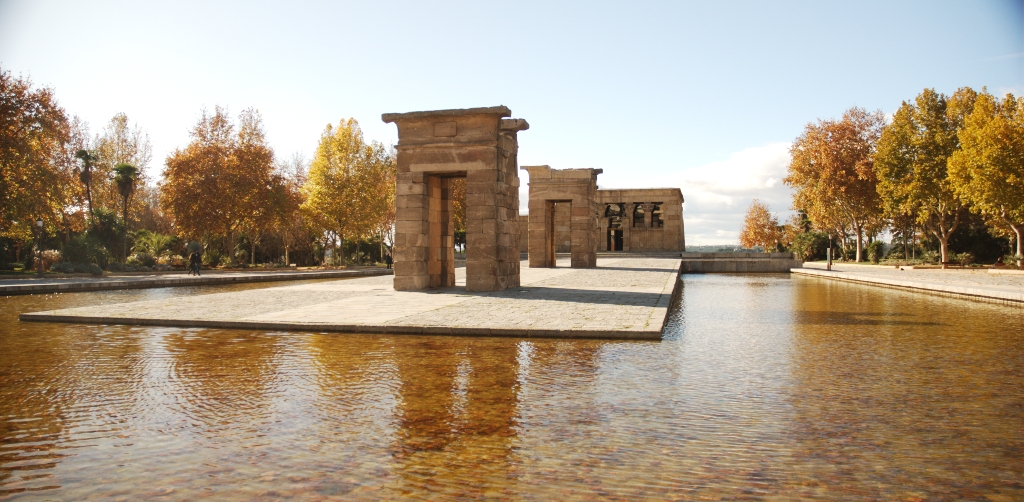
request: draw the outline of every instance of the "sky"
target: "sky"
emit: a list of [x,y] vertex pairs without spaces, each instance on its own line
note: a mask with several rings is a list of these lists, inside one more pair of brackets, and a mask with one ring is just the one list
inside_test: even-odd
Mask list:
[[[271,145],[280,159],[300,153],[311,159],[325,125],[354,116],[368,139],[396,144],[397,128],[380,120],[381,113],[504,105],[532,126],[520,134],[519,165],[604,169],[597,182],[604,188],[681,187],[688,245],[735,244],[744,213],[753,198],[761,198],[784,220],[791,212],[791,190],[784,184],[791,143],[810,121],[838,117],[853,105],[890,114],[927,87],[948,94],[963,86],[1024,95],[1024,8],[1021,1],[693,2],[257,2],[0,1],[0,69],[53,89],[62,107],[88,122],[95,134],[119,111],[149,134],[154,156],[148,171],[157,178],[168,153],[189,143],[189,132],[205,107],[224,106],[234,115],[251,106],[261,112]],[[525,213],[528,175],[523,171],[521,203]]]

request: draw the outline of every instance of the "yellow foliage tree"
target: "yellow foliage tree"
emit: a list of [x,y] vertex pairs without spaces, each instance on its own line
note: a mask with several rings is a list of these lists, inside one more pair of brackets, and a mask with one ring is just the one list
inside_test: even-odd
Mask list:
[[957,195],[947,171],[947,163],[959,146],[957,134],[975,101],[976,93],[968,88],[962,88],[949,98],[931,89],[925,89],[912,103],[904,102],[895,114],[892,123],[886,126],[879,141],[875,162],[875,170],[878,180],[878,190],[884,206],[891,215],[906,214],[911,215],[940,241],[941,262],[949,261],[948,241],[959,225],[964,207],[963,201]]
[[388,149],[379,143],[366,144],[357,121],[351,118],[339,122],[338,126],[328,125],[323,133],[316,153],[310,167],[307,181],[303,188],[305,199],[301,209],[311,224],[321,232],[336,235],[341,244],[341,259],[344,264],[344,241],[349,238],[361,238],[373,234],[387,232],[393,224],[395,173],[394,157]]
[[978,97],[962,128],[957,132],[961,147],[949,159],[949,177],[952,188],[958,196],[969,203],[972,210],[987,216],[990,224],[1005,226],[1016,235],[1016,255],[1024,255],[1024,177],[1024,98],[1016,98],[1010,93],[1001,100],[984,91]]
[[783,231],[776,216],[770,212],[769,206],[758,199],[754,199],[748,209],[739,236],[741,246],[748,248],[759,246],[766,252],[778,247],[783,236]]

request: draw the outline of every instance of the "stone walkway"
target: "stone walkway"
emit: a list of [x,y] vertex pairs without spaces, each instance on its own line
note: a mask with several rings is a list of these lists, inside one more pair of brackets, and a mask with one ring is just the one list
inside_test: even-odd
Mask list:
[[922,290],[951,295],[985,299],[1024,305],[1024,274],[1006,273],[990,273],[985,269],[899,269],[892,267],[834,264],[832,271],[826,271],[821,263],[806,263],[803,268],[795,268],[790,270],[795,274],[858,282],[883,286]]
[[28,277],[24,278],[0,279],[0,295],[13,295],[129,289],[134,289],[243,283],[287,281],[391,275],[392,271],[384,268],[366,268],[343,270],[311,270],[307,271],[285,270],[241,271],[204,271],[202,276],[191,276],[184,272],[120,275],[115,274],[103,277],[69,276],[45,277],[41,279]]
[[572,269],[565,267],[532,269],[522,262],[521,287],[492,293],[469,293],[464,290],[465,268],[456,268],[457,287],[414,292],[393,290],[391,277],[372,277],[131,303],[22,314],[20,320],[101,324],[122,324],[274,330],[323,331],[374,333],[478,335],[493,336],[659,339],[678,276],[679,259],[651,258],[598,259],[598,269]]

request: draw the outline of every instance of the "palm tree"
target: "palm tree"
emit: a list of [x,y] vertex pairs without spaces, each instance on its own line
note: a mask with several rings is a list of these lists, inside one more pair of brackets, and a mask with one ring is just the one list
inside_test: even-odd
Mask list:
[[93,209],[91,197],[91,182],[92,168],[95,161],[98,160],[96,155],[89,151],[84,149],[80,149],[75,154],[76,157],[82,161],[82,170],[79,174],[80,179],[85,186],[90,220],[92,219],[93,213]]
[[123,200],[123,259],[122,263],[125,263],[127,258],[127,231],[128,225],[127,218],[130,199],[134,191],[136,182],[138,175],[138,169],[134,166],[124,163],[119,163],[114,168],[115,175],[113,179],[117,185],[120,194]]

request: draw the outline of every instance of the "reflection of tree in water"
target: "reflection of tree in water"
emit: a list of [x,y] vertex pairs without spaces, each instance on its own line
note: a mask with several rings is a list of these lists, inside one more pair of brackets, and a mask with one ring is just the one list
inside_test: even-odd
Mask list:
[[131,328],[100,328],[75,326],[57,330],[49,326],[32,324],[25,336],[0,336],[0,476],[0,496],[21,492],[45,490],[60,487],[59,469],[73,451],[72,462],[80,469],[94,463],[98,469],[110,451],[94,448],[79,448],[82,435],[87,436],[91,445],[116,446],[129,442],[130,424],[125,423],[139,398],[136,384],[143,366],[138,341]]
[[999,307],[847,284],[807,281],[795,287],[792,359],[793,456],[803,466],[797,475],[821,490],[843,490],[869,498],[906,498],[905,492],[921,498],[969,498],[999,485],[1010,490],[1002,493],[1009,500],[1024,494],[1019,485],[1023,470],[1005,459],[1018,456],[1024,446],[1019,427],[1024,421],[1019,390],[1024,382],[1024,372],[1019,363],[1022,357],[1022,331],[1007,332],[1006,327],[1019,320],[1018,314]]
[[[273,410],[268,405],[276,393],[286,392],[278,386],[276,365],[282,349],[279,337],[257,332],[204,330],[171,334],[164,337],[164,347],[171,357],[171,377],[178,387],[175,392],[182,396],[181,410],[188,418],[202,425],[200,432],[210,437],[231,441],[238,441],[240,430],[253,431],[268,421]],[[231,432],[221,433],[229,428]]]
[[518,477],[516,456],[513,450],[517,437],[519,352],[515,340],[440,338],[408,338],[395,348],[394,361],[401,379],[400,400],[396,414],[398,422],[393,454],[400,480],[395,488],[400,494],[425,490],[471,497],[493,495],[487,491],[489,486],[515,487],[508,482]]

